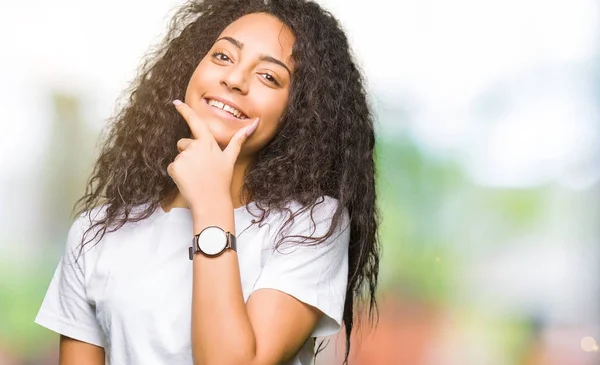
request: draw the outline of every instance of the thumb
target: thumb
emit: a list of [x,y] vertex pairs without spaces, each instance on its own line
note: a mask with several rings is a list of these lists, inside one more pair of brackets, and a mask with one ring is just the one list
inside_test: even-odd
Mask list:
[[257,128],[259,123],[260,118],[257,117],[251,125],[240,129],[232,138],[229,143],[224,152],[233,155],[232,157],[236,160],[241,148],[250,135],[252,135]]

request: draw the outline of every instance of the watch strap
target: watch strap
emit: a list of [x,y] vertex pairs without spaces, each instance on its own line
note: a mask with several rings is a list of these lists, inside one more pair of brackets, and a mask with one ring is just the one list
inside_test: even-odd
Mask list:
[[237,240],[236,236],[230,233],[231,232],[226,232],[227,238],[227,244],[226,249],[228,248],[232,249],[237,252]]

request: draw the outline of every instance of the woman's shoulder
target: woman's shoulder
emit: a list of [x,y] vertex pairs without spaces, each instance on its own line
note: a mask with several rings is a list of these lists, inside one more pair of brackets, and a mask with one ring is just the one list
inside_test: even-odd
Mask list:
[[[311,217],[314,221],[320,220],[331,219],[336,212],[340,204],[338,199],[327,195],[322,195],[315,200],[312,204],[304,205],[295,200],[289,203],[290,212],[294,213],[298,213],[300,218],[305,218],[307,219]],[[347,209],[342,206],[342,213],[347,216]]]
[[297,212],[301,210],[312,209],[320,212],[335,211],[339,202],[339,200],[335,198],[328,195],[322,195],[317,198],[308,204],[300,202],[299,200],[295,199],[289,201],[284,204],[285,211],[292,212]]
[[96,222],[102,219],[106,214],[107,205],[101,205],[82,212],[77,215],[71,225],[70,229],[69,234],[81,234],[91,227]]
[[286,220],[292,215],[300,217],[306,217],[310,216],[312,211],[313,218],[317,216],[323,218],[333,215],[336,211],[339,203],[338,199],[327,195],[324,195],[319,197],[309,204],[304,204],[297,200],[290,200],[283,204],[283,208],[267,209],[265,208],[259,203],[254,202],[248,205],[243,211],[245,213],[260,217],[262,210],[268,211],[268,217],[270,221],[277,220]]
[[[87,229],[88,228],[98,222],[104,220],[107,216],[109,204],[102,204],[85,211],[79,214],[75,219],[74,224],[76,224]],[[138,214],[142,213],[148,208],[149,204],[141,204],[132,207],[129,214],[130,216],[134,216]]]
[[85,221],[90,222],[101,220],[105,217],[107,212],[108,204],[104,204],[92,208],[81,213],[77,217],[75,221],[83,225]]
[[[84,235],[89,238],[93,237],[98,238],[103,236],[98,234],[103,230],[107,223],[105,220],[107,217],[109,204],[103,204],[84,211],[75,217],[69,231],[69,236],[76,236],[80,238]],[[132,207],[130,215],[141,213],[147,208],[147,205],[140,205]]]
[[[323,228],[327,228],[332,224],[337,223],[333,219],[339,207],[339,200],[331,196],[323,195],[310,204],[303,204],[296,200],[286,203],[284,209],[276,212],[270,217],[269,222],[283,230],[287,232],[288,230],[297,231],[311,230],[318,226]],[[349,215],[346,207],[341,207],[342,211],[337,224],[338,229],[346,227],[349,223]]]

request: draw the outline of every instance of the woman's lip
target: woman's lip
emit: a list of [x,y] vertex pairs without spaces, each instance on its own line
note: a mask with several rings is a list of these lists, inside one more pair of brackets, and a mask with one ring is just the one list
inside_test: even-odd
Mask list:
[[[226,111],[216,107],[214,107],[208,104],[209,99],[205,98],[201,98],[206,106],[214,113],[218,116],[236,121],[236,122],[245,121],[249,120],[251,118],[241,119],[234,116],[230,113]],[[210,99],[213,100],[218,100],[216,99]]]

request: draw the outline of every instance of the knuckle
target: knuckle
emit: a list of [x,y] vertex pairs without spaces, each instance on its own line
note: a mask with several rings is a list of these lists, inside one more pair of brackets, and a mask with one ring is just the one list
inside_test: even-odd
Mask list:
[[174,163],[171,163],[170,170],[172,176],[176,175],[178,170],[178,164],[176,162],[172,162]]
[[189,144],[189,147],[187,148],[191,149],[194,148],[194,149],[198,148],[198,147],[201,143],[201,141],[197,139],[196,140],[192,140]]

